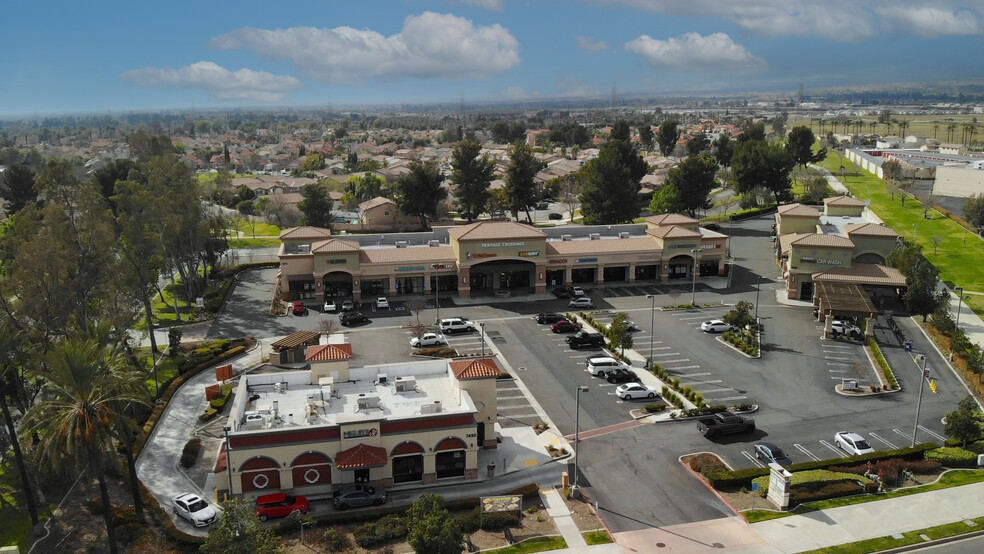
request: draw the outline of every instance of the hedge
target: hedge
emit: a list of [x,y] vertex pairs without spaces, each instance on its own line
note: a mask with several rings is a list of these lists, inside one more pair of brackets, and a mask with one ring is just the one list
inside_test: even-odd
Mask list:
[[882,352],[879,346],[873,337],[868,337],[868,344],[874,357],[891,389],[899,389],[898,384],[893,372]]
[[406,537],[408,532],[406,519],[402,516],[395,514],[390,514],[376,521],[371,521],[354,528],[353,535],[356,543],[363,548],[371,549],[392,541],[401,540]]
[[[817,488],[825,485],[847,481],[852,482],[860,482],[866,485],[874,483],[874,481],[862,475],[848,472],[839,472],[823,469],[794,472],[790,482],[791,490],[795,490],[798,487]],[[769,482],[769,475],[753,479],[753,483],[759,483],[759,490],[763,491],[767,490]],[[877,482],[875,488],[877,491]]]
[[[922,443],[914,447],[873,453],[847,458],[838,458],[826,460],[805,462],[787,466],[786,469],[791,472],[819,469],[825,469],[832,466],[856,464],[860,462],[873,461],[892,458],[915,459],[922,459],[927,451],[939,448],[936,443]],[[709,484],[717,489],[733,487],[750,487],[753,479],[770,473],[769,468],[751,468],[713,473],[706,476]]]
[[180,465],[185,468],[190,468],[194,465],[201,450],[201,441],[200,437],[192,437],[184,446],[180,459]]
[[943,447],[926,452],[926,459],[939,461],[942,465],[953,468],[977,468],[977,453],[957,447]]

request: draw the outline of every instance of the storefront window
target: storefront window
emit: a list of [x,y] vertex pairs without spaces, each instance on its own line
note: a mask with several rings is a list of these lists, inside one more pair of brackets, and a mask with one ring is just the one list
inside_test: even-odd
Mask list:
[[440,452],[435,455],[437,477],[439,478],[464,476],[465,466],[465,452],[461,450],[446,452]]
[[375,296],[386,296],[389,292],[389,278],[384,278],[382,279],[363,279],[361,282],[361,290],[363,298]]
[[420,276],[418,277],[398,277],[396,280],[396,294],[420,294],[425,292],[424,285],[424,278]]

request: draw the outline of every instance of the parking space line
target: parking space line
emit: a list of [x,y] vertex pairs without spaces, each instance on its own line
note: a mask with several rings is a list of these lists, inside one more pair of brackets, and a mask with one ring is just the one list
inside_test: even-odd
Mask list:
[[804,454],[809,457],[815,461],[820,461],[820,458],[801,445],[797,443],[798,444],[794,444],[794,447]]
[[825,350],[828,349],[852,349],[856,347],[840,345],[825,344],[821,344],[821,348]]
[[841,456],[845,453],[839,449],[825,440],[820,440],[819,442],[829,449],[831,450],[839,456]]
[[870,436],[883,443],[893,450],[899,449],[896,445],[875,433],[870,433]]
[[711,374],[710,372],[705,372],[701,373],[698,373],[682,375],[678,375],[678,377],[683,378],[689,378],[712,375]]
[[834,360],[851,362],[858,361],[856,358],[846,358],[829,356],[825,356],[825,359],[830,360]]
[[515,395],[504,395],[500,394],[496,396],[498,400],[503,400],[521,398],[525,398],[525,395],[521,394]]
[[928,434],[929,434],[942,442],[945,442],[946,438],[941,435],[921,425],[918,425],[918,428]]
[[[690,366],[682,366],[674,368],[670,368],[674,371],[677,371],[693,369],[698,369],[702,366],[697,365],[694,365]],[[668,362],[660,362],[664,364]]]
[[670,360],[660,361],[659,363],[663,365],[681,362],[688,362],[691,360],[689,359],[677,359],[675,360]]
[[907,440],[912,440],[912,436],[907,434],[902,431],[898,429],[892,429],[894,430],[892,431],[901,436]]
[[653,350],[665,350],[673,348],[668,346],[664,346],[662,347],[654,347]]
[[719,380],[695,380],[691,380],[695,382],[688,384],[693,388],[702,385],[714,385],[723,381]]
[[851,364],[840,362],[827,362],[826,365],[831,366],[849,366],[853,364]]
[[653,354],[652,358],[653,357],[672,356],[676,356],[681,354],[678,352],[672,352],[674,353],[669,353]]
[[713,399],[719,402],[723,402],[735,400],[740,400],[747,399],[747,396],[738,396],[734,397],[717,398]]
[[742,455],[743,455],[751,462],[760,468],[764,468],[766,466],[753,455],[746,451],[742,451]]

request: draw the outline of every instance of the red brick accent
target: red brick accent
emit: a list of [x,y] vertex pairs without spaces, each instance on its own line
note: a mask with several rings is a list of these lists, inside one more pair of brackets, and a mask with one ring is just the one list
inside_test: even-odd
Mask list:
[[478,480],[478,469],[476,468],[474,469],[466,469],[464,476],[466,480]]
[[433,484],[437,482],[437,478],[436,473],[425,473],[422,477],[422,484]]
[[489,449],[497,449],[498,441],[495,439],[488,439],[484,441],[484,448]]

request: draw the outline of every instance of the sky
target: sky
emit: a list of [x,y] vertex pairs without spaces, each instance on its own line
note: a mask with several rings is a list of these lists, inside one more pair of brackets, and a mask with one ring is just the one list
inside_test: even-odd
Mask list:
[[382,103],[390,104],[574,98],[609,98],[614,85],[621,94],[656,95],[685,92],[797,90],[801,80],[810,88],[979,79],[984,76],[984,0],[563,0],[280,0],[173,0],[159,2],[16,0],[6,7],[0,32],[0,114],[14,114],[272,106],[322,107]]

